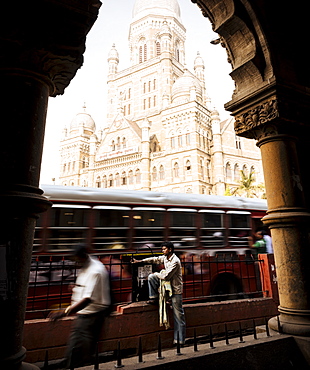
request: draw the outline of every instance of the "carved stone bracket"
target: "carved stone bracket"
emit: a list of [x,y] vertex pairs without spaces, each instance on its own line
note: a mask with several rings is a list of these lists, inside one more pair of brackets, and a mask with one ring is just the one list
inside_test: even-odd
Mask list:
[[235,122],[235,130],[237,134],[244,136],[249,136],[244,134],[254,130],[260,126],[273,121],[278,117],[279,117],[279,113],[277,99],[272,98],[266,101],[265,101],[260,104],[253,107],[246,112],[239,114],[235,116],[236,121]]
[[87,0],[83,1],[73,0],[35,0],[28,2],[17,0],[13,2],[2,2],[1,9],[3,20],[0,25],[0,44],[1,48],[0,71],[2,75],[14,74],[31,76],[42,81],[49,86],[49,96],[61,95],[83,63],[83,54],[85,50],[86,36],[97,17],[101,2],[97,0]]

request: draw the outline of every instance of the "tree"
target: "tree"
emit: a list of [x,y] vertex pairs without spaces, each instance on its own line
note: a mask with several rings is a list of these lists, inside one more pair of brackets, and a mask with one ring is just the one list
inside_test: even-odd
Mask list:
[[252,170],[248,175],[242,170],[240,171],[241,177],[239,185],[239,186],[229,189],[229,193],[236,196],[236,195],[245,197],[250,198],[266,198],[265,193],[265,189],[263,184],[254,185],[255,181],[255,178],[254,173]]

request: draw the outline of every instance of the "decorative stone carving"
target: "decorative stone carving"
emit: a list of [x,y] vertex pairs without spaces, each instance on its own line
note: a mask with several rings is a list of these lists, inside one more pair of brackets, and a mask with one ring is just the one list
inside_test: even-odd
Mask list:
[[[237,134],[241,135],[258,127],[272,121],[278,117],[279,117],[278,105],[276,99],[273,98],[264,102],[252,108],[248,111],[239,115],[236,115],[235,130]],[[248,136],[247,134],[242,136]]]

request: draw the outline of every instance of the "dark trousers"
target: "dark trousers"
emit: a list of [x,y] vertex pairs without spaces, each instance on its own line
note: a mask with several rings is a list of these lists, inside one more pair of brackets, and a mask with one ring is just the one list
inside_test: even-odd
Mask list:
[[74,320],[69,339],[65,359],[66,357],[66,364],[67,368],[72,368],[79,367],[92,362],[92,357],[95,353],[96,349],[96,344],[99,338],[99,335],[103,324],[104,318],[106,315],[106,309],[97,313],[86,315],[77,315],[76,319]]

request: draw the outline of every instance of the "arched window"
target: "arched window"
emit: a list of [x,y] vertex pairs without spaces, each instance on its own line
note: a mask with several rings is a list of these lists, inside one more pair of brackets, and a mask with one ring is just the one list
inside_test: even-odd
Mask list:
[[245,176],[248,176],[249,173],[247,165],[244,165],[242,169],[244,173]]
[[70,184],[70,186],[74,186],[74,182],[73,180]]
[[114,151],[115,151],[115,141],[113,140],[111,144],[111,150]]
[[191,164],[190,160],[188,160],[186,161],[185,170],[187,175],[191,174]]
[[211,182],[210,181],[210,160],[207,160],[206,168],[207,172],[206,176],[207,174],[207,181]]
[[82,161],[82,168],[86,168],[87,166],[86,158],[87,157],[83,156]]
[[165,176],[164,166],[162,164],[159,169],[159,178],[160,180],[164,180]]
[[157,181],[157,170],[155,166],[153,168],[152,175],[153,181]]
[[156,44],[156,56],[159,56],[161,53],[161,46],[159,41],[157,41]]
[[123,171],[121,177],[121,185],[126,185],[127,183],[126,173],[127,172]]
[[148,60],[147,59],[147,46],[148,45],[144,44],[144,61]]
[[178,178],[179,176],[179,166],[177,162],[175,162],[173,166],[173,176],[174,178]]
[[171,148],[174,149],[175,147],[175,136],[174,138],[175,135],[173,131],[170,136],[171,136],[170,139]]
[[116,173],[115,178],[115,186],[118,187],[120,186],[120,174],[118,173]]
[[113,176],[111,173],[109,176],[108,183],[108,187],[113,187]]
[[102,179],[102,186],[103,188],[107,188],[107,178],[105,174]]
[[189,187],[186,189],[186,193],[192,193],[192,191],[191,187]]
[[119,136],[117,139],[117,150],[120,150],[121,149],[120,138]]
[[188,131],[186,134],[186,145],[190,145],[190,134]]
[[128,173],[128,180],[129,184],[133,184],[133,172],[131,169]]
[[99,188],[101,187],[101,180],[99,175],[96,180],[96,187]]
[[139,169],[138,168],[135,172],[136,184],[140,184],[141,182],[141,173]]
[[240,168],[238,164],[235,164],[234,169],[234,181],[237,182],[240,180]]
[[139,48],[139,63],[142,63],[143,61],[143,49],[141,45]]
[[232,179],[232,171],[230,163],[227,163],[225,169],[226,181],[231,181]]
[[180,133],[178,133],[178,147],[182,147],[182,142],[183,142],[182,138],[182,134]]
[[204,162],[202,158],[200,160],[200,166],[201,178],[204,179]]
[[122,147],[125,148],[126,148],[126,139],[127,138],[123,137],[122,142]]

